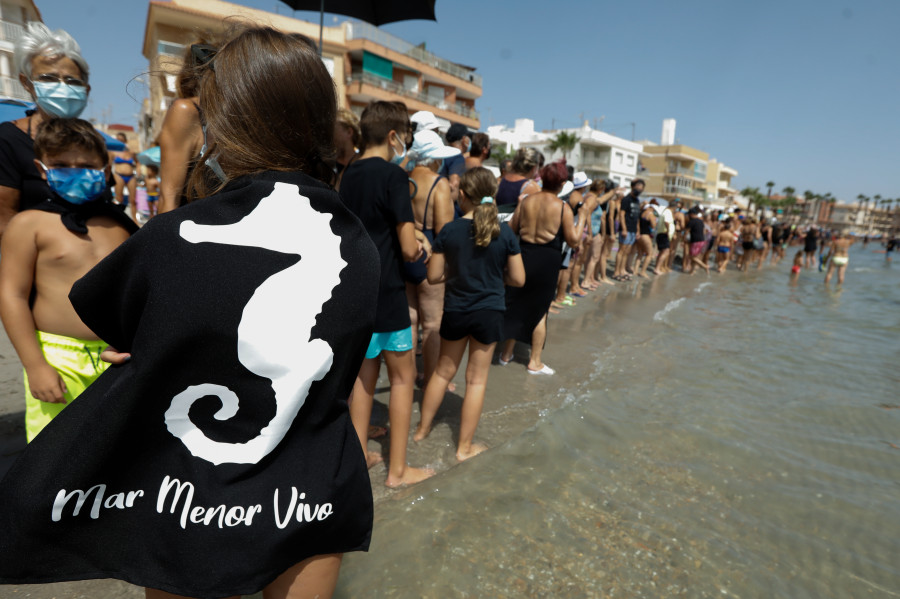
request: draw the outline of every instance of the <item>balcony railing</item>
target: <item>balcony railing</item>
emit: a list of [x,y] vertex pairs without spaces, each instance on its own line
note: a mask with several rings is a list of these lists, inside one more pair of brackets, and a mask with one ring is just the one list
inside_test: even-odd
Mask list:
[[24,26],[4,21],[0,21],[0,40],[15,43],[25,31]]
[[669,164],[666,171],[670,174],[676,174],[691,177],[696,177],[695,172],[693,168],[687,168],[676,165]]
[[364,72],[356,72],[347,78],[347,85],[358,83],[372,85],[393,93],[414,99],[442,110],[446,110],[475,120],[480,120],[478,112],[458,102],[452,103],[444,101],[415,90],[405,88],[401,83]]
[[33,101],[30,95],[17,79],[5,76],[0,76],[0,95],[10,98],[27,101]]
[[181,58],[184,56],[186,45],[165,41],[159,41],[157,50],[158,54],[166,55]]
[[700,199],[704,199],[705,196],[702,190],[679,186],[666,185],[664,189],[665,193],[678,195],[679,196],[683,196]]
[[482,87],[482,77],[474,72],[439,57],[423,49],[397,37],[383,31],[367,23],[355,22],[349,22],[347,28],[347,40],[364,39],[374,42],[398,53],[403,54],[453,76],[472,83],[480,88]]

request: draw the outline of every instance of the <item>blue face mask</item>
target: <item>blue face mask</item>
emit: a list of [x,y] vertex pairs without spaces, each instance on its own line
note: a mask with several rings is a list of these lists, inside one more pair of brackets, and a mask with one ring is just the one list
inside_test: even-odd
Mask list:
[[405,145],[401,144],[402,152],[398,154],[394,148],[392,148],[394,154],[390,161],[392,164],[399,165],[403,161],[406,156],[407,151]]
[[95,200],[105,191],[107,184],[104,170],[80,168],[49,168],[41,163],[47,176],[47,182],[51,189],[68,202],[75,204],[84,204]]
[[38,106],[49,115],[60,118],[77,118],[82,112],[86,106],[88,93],[86,87],[76,86],[69,86],[62,82],[32,82],[35,90],[35,100]]

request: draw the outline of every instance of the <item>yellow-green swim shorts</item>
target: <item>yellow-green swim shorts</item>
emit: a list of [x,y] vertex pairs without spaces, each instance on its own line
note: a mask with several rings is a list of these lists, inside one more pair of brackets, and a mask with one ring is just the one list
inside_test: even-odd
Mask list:
[[77,397],[106,370],[108,364],[100,360],[100,353],[108,346],[105,342],[97,340],[85,340],[37,331],[37,337],[46,361],[61,375],[66,387],[64,398],[67,404],[42,402],[31,395],[27,372],[24,377],[26,405],[25,416],[26,435],[28,443],[57,415],[64,409],[66,405]]

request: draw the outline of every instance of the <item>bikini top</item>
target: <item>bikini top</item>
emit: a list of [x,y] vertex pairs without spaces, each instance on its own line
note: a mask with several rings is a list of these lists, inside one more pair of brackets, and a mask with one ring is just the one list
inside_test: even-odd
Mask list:
[[133,166],[136,162],[132,159],[124,159],[117,156],[115,157],[114,158],[114,163],[117,164],[128,164]]

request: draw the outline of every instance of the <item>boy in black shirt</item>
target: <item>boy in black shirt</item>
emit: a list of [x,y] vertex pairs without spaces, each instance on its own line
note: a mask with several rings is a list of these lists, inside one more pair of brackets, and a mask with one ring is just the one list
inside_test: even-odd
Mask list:
[[367,451],[368,428],[381,359],[385,361],[390,381],[389,415],[391,431],[389,468],[385,485],[393,487],[416,483],[432,475],[434,470],[408,467],[405,462],[416,372],[408,305],[401,270],[402,261],[414,261],[430,249],[427,239],[415,227],[407,175],[398,165],[403,159],[412,136],[407,108],[402,102],[373,102],[363,112],[360,123],[364,150],[360,158],[348,166],[343,174],[340,192],[345,205],[360,219],[378,249],[381,262],[381,274],[374,333],[355,384],[350,407],[351,416],[370,467],[381,460],[381,456],[371,455]]

